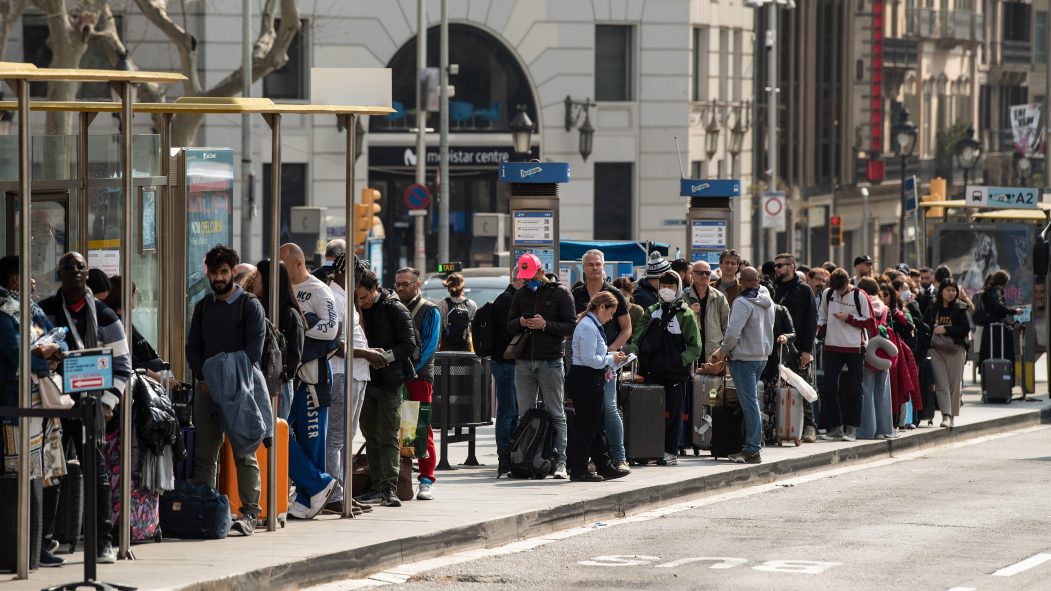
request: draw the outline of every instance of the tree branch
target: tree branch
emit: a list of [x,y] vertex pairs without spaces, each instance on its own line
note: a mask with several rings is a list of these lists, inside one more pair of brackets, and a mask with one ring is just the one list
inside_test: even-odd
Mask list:
[[2,61],[12,27],[19,19],[29,4],[29,0],[0,0],[0,61]]

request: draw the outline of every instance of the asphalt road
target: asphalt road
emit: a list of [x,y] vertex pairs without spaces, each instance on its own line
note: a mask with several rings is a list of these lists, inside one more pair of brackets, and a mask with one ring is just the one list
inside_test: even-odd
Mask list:
[[[397,589],[428,591],[439,589],[499,590],[525,589],[771,589],[788,590],[841,589],[950,590],[1051,589],[1051,426],[854,468],[837,470],[732,494],[642,516],[643,520],[609,524],[523,551],[475,559],[442,567],[441,559],[431,562],[435,568],[414,575]],[[346,589],[358,587],[345,580]]]

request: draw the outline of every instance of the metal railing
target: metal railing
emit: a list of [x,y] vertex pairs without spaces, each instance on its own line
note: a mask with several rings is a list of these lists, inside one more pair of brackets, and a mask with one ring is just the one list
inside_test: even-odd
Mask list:
[[984,15],[968,11],[958,10],[946,12],[929,8],[909,8],[906,14],[906,36],[950,41],[969,42],[980,42],[984,40]]

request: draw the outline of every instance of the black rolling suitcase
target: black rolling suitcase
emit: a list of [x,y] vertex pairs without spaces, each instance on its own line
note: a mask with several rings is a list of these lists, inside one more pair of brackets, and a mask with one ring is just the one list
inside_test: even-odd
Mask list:
[[665,434],[665,392],[663,386],[656,384],[625,382],[620,385],[618,392],[619,401],[624,413],[625,449],[629,463],[638,463],[663,459]]
[[[0,571],[13,572],[17,571],[18,477],[17,473],[0,473]],[[32,479],[29,486],[30,528],[29,568],[34,571],[38,568],[41,551],[43,493],[40,479]]]
[[981,384],[982,392],[981,399],[983,403],[994,402],[1009,404],[1012,399],[1013,365],[1011,361],[1005,358],[1004,354],[1007,332],[1003,323],[991,323],[986,328],[987,332],[997,326],[1000,335],[999,348],[995,348],[996,340],[990,331],[990,355],[996,350],[1000,351],[998,356],[987,359],[981,363]]
[[739,407],[722,405],[713,407],[711,411],[712,421],[710,452],[713,458],[725,458],[742,451],[744,444],[744,434],[743,413]]

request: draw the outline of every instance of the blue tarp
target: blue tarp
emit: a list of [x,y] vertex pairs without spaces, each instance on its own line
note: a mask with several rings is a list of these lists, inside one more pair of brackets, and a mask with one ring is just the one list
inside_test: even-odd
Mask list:
[[648,259],[647,244],[651,250],[660,251],[662,255],[668,256],[669,244],[655,242],[615,241],[590,241],[560,240],[560,260],[579,260],[587,250],[597,249],[603,252],[607,261],[631,261],[634,266],[645,266]]

